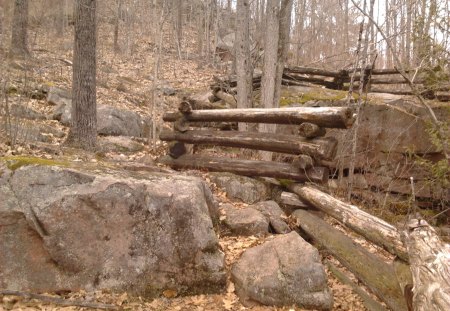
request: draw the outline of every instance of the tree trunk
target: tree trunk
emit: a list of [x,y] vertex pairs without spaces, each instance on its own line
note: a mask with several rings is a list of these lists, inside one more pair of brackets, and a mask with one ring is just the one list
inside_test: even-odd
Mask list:
[[309,186],[293,185],[289,185],[289,189],[298,195],[303,200],[307,202],[331,216],[370,241],[382,247],[391,253],[408,262],[408,256],[405,247],[402,242],[400,234],[396,228],[384,221],[357,208],[356,206],[348,204],[336,199],[329,195]]
[[293,0],[282,0],[279,15],[279,32],[278,47],[277,58],[278,58],[275,76],[275,86],[273,99],[274,101],[273,107],[279,107],[279,103],[281,96],[281,89],[282,79],[285,63],[287,63],[289,46],[289,38],[291,22],[291,16],[293,4]]
[[116,0],[117,9],[115,21],[114,26],[114,53],[118,53],[120,51],[119,40],[119,35],[120,21],[120,17],[122,9],[122,0]]
[[293,212],[292,216],[296,221],[298,226],[319,245],[324,248],[343,265],[347,268],[380,299],[387,304],[388,307],[395,311],[407,311],[407,306],[403,294],[396,276],[396,271],[393,266],[386,263],[357,244],[338,230],[333,227],[321,219],[304,210],[299,209]]
[[303,137],[309,138],[313,138],[321,136],[324,136],[326,133],[326,129],[322,128],[315,124],[306,122],[302,123],[299,127],[299,135]]
[[[275,88],[278,58],[279,30],[280,26],[279,19],[279,13],[280,9],[279,0],[268,0],[267,5],[265,42],[264,59],[264,64],[262,80],[261,97],[261,103],[263,108],[273,108],[277,107],[275,103]],[[274,133],[276,129],[276,124],[260,124],[259,127],[260,132],[267,132]],[[271,154],[269,153],[262,153],[263,159],[270,160]]]
[[[237,108],[252,108],[252,83],[253,73],[251,61],[250,46],[249,20],[250,18],[250,9],[248,0],[237,0],[237,9],[235,50],[237,82]],[[243,123],[239,123],[238,126],[240,131],[247,131],[247,124]]]
[[20,56],[24,57],[29,55],[29,51],[27,45],[28,12],[29,2],[28,0],[15,0],[14,5],[14,14],[12,24],[11,44],[10,49],[10,56]]
[[195,144],[203,144],[245,148],[270,151],[283,153],[298,154],[303,154],[311,156],[317,159],[322,159],[329,160],[333,158],[336,151],[337,141],[331,138],[308,140],[296,136],[265,133],[246,132],[222,131],[196,130],[187,131],[183,133],[175,132],[166,130],[160,133],[160,139],[164,141],[180,141]]
[[195,110],[188,114],[183,114],[176,112],[171,112],[163,114],[163,120],[167,122],[173,122],[183,117],[188,121],[197,122],[240,122],[261,123],[284,124],[300,124],[306,122],[313,123],[326,128],[349,128],[352,124],[353,120],[352,109],[344,107],[292,107],[294,108],[250,109],[229,109],[207,110]]
[[55,21],[56,35],[61,38],[64,34],[65,26],[65,5],[64,1],[60,0],[57,0],[56,3],[57,12],[55,14]]
[[286,179],[291,179],[297,181],[310,181],[318,183],[325,183],[328,179],[328,169],[323,167],[318,167],[312,168],[306,171],[301,171],[289,164],[269,161],[262,161],[235,159],[212,157],[192,155],[183,155],[176,159],[169,157],[164,157],[159,160],[162,163],[177,169],[196,169],[223,172],[228,172],[248,176],[252,176],[256,177],[261,176]]
[[97,35],[96,18],[96,0],[77,0],[75,3],[75,14],[74,18],[75,22],[74,29],[75,37],[74,41],[73,64],[72,101],[72,124],[68,135],[67,142],[71,145],[87,149],[94,149],[96,146],[97,128],[96,111],[96,39]]
[[408,225],[408,229],[405,233],[405,243],[407,247],[411,265],[411,269],[414,283],[413,292],[413,306],[415,311],[426,311],[430,310],[443,311],[450,310],[450,245],[446,244],[441,241],[433,228],[425,220],[412,220]]

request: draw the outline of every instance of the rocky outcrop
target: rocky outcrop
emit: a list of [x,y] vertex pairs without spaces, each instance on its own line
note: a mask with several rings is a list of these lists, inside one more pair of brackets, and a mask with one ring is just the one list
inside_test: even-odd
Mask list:
[[256,302],[266,305],[281,306],[290,306],[294,304],[302,308],[310,309],[329,310],[333,307],[333,300],[331,292],[327,285],[327,280],[324,268],[320,261],[319,251],[303,240],[295,231],[285,235],[279,236],[258,246],[246,250],[232,269],[232,279],[235,284],[237,293],[244,304],[249,305]]
[[[97,107],[97,132],[99,135],[122,136],[147,137],[151,130],[151,121],[143,118],[137,113],[133,111],[123,109],[119,109],[111,106],[98,104]],[[52,118],[59,121],[66,126],[70,126],[71,122],[71,102],[70,104],[64,101],[55,108]]]
[[210,214],[217,214],[210,191],[200,179],[159,173],[147,173],[135,178],[124,173],[96,175],[79,170],[53,166],[24,166],[11,171],[3,166],[0,171],[0,288],[42,292],[52,292],[61,290],[98,289],[108,289],[135,293],[149,297],[157,295],[168,288],[180,294],[205,293],[219,290],[225,285],[224,256],[220,250]]
[[269,223],[265,216],[260,212],[252,208],[246,208],[238,209],[234,207],[230,204],[225,205],[222,209],[225,218],[223,220],[224,225],[230,230],[233,235],[250,236],[252,235],[261,236],[265,235],[269,233]]
[[241,200],[246,203],[251,204],[268,199],[271,194],[271,190],[270,186],[263,182],[259,180],[252,178],[243,176],[239,176],[234,174],[228,173],[210,173],[210,177],[213,182],[218,186],[226,191],[228,197],[232,199],[237,199]]

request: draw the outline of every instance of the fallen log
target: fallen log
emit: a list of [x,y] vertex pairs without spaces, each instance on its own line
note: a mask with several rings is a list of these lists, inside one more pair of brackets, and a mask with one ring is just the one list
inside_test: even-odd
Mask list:
[[405,247],[402,242],[400,233],[395,227],[384,221],[359,209],[358,207],[340,201],[325,193],[310,186],[304,186],[297,184],[292,184],[288,186],[289,190],[295,193],[303,200],[336,219],[368,240],[382,247],[392,254],[396,255],[403,260],[408,262],[408,255]]
[[177,159],[173,159],[167,156],[160,159],[159,162],[176,169],[199,169],[203,170],[234,173],[239,175],[252,176],[261,176],[295,180],[298,181],[310,181],[318,183],[325,183],[328,179],[328,169],[323,167],[318,167],[312,168],[306,171],[299,171],[289,164],[269,161],[263,161],[221,158],[192,155],[183,155]]
[[237,102],[234,96],[221,90],[218,91],[213,94],[218,98],[222,99],[225,102],[229,104],[232,108],[236,108],[237,106]]
[[381,304],[368,295],[365,291],[348,277],[341,271],[331,262],[327,260],[326,264],[330,272],[342,283],[351,287],[353,292],[359,296],[363,302],[364,306],[370,311],[387,311],[387,309]]
[[369,252],[323,220],[304,210],[299,209],[293,212],[291,217],[293,217],[299,227],[321,247],[325,249],[343,265],[348,269],[379,298],[390,308],[395,311],[405,311],[407,308],[403,293],[397,280],[394,267],[388,264]]
[[413,304],[414,310],[419,311],[435,310],[444,311],[450,310],[450,245],[442,242],[439,238],[435,231],[426,221],[414,219],[409,222],[405,234],[405,243],[407,247],[409,255],[414,286],[412,290],[413,292]]
[[280,196],[280,203],[287,205],[294,206],[303,209],[309,209],[312,207],[307,204],[299,199],[299,198],[296,194],[289,192],[283,191]]
[[269,133],[247,132],[229,131],[193,130],[182,133],[180,132],[164,130],[160,134],[161,141],[180,141],[195,144],[200,144],[217,145],[270,151],[275,152],[295,154],[304,154],[321,159],[332,159],[335,155],[337,147],[337,141],[334,139],[324,138],[309,140],[296,136],[290,135],[284,135]]
[[301,124],[300,125],[298,131],[300,136],[302,136],[308,138],[312,138],[316,137],[323,136],[326,134],[326,129],[318,126],[318,125],[312,123],[306,122]]
[[[245,109],[198,110],[195,110],[184,116],[187,121],[196,122],[200,121],[207,122],[219,121],[226,122],[270,123],[279,124],[300,124],[306,122],[313,123],[323,127],[332,128],[348,128],[352,125],[354,120],[352,109],[345,107],[294,107],[290,108],[282,108],[260,109],[255,108]],[[179,112],[171,112],[163,114],[163,120],[167,122],[173,122],[182,117],[183,114]]]

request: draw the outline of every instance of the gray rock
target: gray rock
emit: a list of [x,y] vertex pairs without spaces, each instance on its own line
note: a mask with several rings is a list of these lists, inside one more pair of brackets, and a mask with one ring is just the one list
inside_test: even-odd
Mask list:
[[257,210],[250,208],[245,208],[239,209],[235,208],[230,204],[228,204],[222,208],[225,214],[225,218],[223,221],[224,225],[230,230],[233,235],[249,236],[254,235],[260,236],[265,235],[269,233],[269,223],[265,216]]
[[68,105],[70,108],[71,102],[71,95],[70,91],[66,90],[56,87],[50,87],[48,91],[47,98],[47,102],[52,105],[58,106],[63,105]]
[[31,108],[26,105],[20,104],[11,104],[9,108],[10,115],[19,118],[34,120],[44,120],[48,118],[43,114]]
[[211,180],[218,186],[226,191],[228,197],[232,199],[237,199],[241,200],[246,203],[251,204],[268,199],[270,196],[270,186],[263,182],[249,177],[241,176],[229,173],[211,173],[210,176]]
[[271,229],[276,233],[283,234],[291,232],[291,229],[283,219],[287,217],[284,212],[280,207],[275,201],[264,201],[255,204],[249,207],[257,210],[263,214],[268,220],[270,224]]
[[137,142],[126,136],[107,136],[103,137],[98,137],[97,142],[101,151],[106,152],[119,152],[124,153],[137,152],[143,150],[144,148],[143,144]]
[[324,310],[330,310],[333,305],[333,298],[330,290],[327,285],[327,277],[318,252],[315,248],[302,239],[295,231],[291,233],[279,236],[258,246],[246,250],[232,269],[232,279],[235,284],[237,294],[246,306],[256,302],[266,305],[281,306],[290,306],[294,304],[302,308]]
[[11,127],[14,133],[16,133],[16,137],[18,141],[37,142],[43,142],[52,143],[55,138],[61,138],[65,136],[65,132],[60,130],[56,127],[54,127],[44,124],[40,124],[35,122],[24,120],[17,121],[11,121]]
[[[99,135],[116,136],[124,136],[147,137],[150,132],[151,126],[151,121],[143,119],[139,114],[133,111],[121,109],[106,105],[97,105],[97,131]],[[71,122],[71,104],[63,103],[55,108],[53,115],[53,120],[59,120],[64,126],[70,126]]]
[[209,213],[211,193],[202,180],[197,178],[157,173],[124,176],[125,172],[96,175],[78,170],[52,166],[24,166],[11,173],[8,169],[0,167],[0,284],[0,288],[38,292],[52,292],[60,290],[87,290],[106,289],[129,292],[150,297],[156,296],[166,289],[176,290],[180,294],[191,294],[213,292],[223,289],[226,279],[223,254],[220,250]]

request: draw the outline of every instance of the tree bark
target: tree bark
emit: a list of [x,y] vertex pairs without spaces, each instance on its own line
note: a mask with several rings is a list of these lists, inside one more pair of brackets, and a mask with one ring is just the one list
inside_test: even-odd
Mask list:
[[[251,61],[250,46],[250,35],[249,31],[250,13],[249,0],[237,0],[237,5],[236,12],[237,10],[235,41],[236,72],[237,76],[237,108],[252,108],[252,83],[253,73]],[[239,122],[238,127],[240,131],[247,131],[247,124]]]
[[14,13],[12,23],[11,43],[10,50],[10,56],[19,56],[24,57],[30,55],[27,44],[28,34],[28,14],[29,0],[14,0]]
[[287,179],[298,181],[309,181],[317,183],[325,183],[328,179],[328,169],[323,167],[316,167],[306,171],[299,171],[290,164],[267,161],[246,160],[190,155],[184,155],[176,159],[167,156],[162,158],[158,161],[169,166],[176,169],[198,169],[203,170],[234,173],[236,174],[255,177],[260,176]]
[[195,144],[219,145],[223,146],[245,148],[270,151],[275,152],[295,154],[305,154],[316,158],[329,160],[333,158],[336,152],[337,145],[337,141],[333,139],[320,139],[308,140],[295,136],[266,133],[223,131],[193,130],[182,133],[170,131],[163,131],[160,135],[160,139],[164,141],[180,141]]
[[[280,28],[279,19],[279,13],[280,7],[279,0],[267,0],[266,27],[265,39],[264,60],[261,93],[261,105],[265,108],[272,108],[277,107],[275,100],[276,77],[278,57],[279,26]],[[274,133],[276,129],[276,124],[259,124],[259,132],[269,132]],[[266,153],[261,155],[267,160],[270,158],[270,154]]]
[[97,130],[96,109],[96,39],[97,35],[96,20],[96,12],[97,0],[77,0],[75,3],[75,31],[73,63],[72,102],[72,123],[67,140],[68,144],[86,149],[94,149],[96,146]]
[[396,276],[396,272],[393,266],[386,263],[357,244],[338,230],[333,227],[321,219],[304,210],[299,209],[293,212],[292,216],[296,221],[298,226],[319,245],[324,248],[343,265],[347,268],[380,299],[387,304],[388,307],[395,311],[403,311],[407,310],[406,303],[403,294]]
[[307,202],[341,222],[348,227],[364,237],[368,240],[382,247],[392,254],[396,255],[404,261],[408,262],[408,255],[405,247],[402,242],[400,234],[396,228],[384,221],[361,210],[356,206],[348,204],[336,199],[329,195],[309,186],[303,186],[294,184],[289,186],[290,190],[298,195],[303,200]]
[[[313,123],[326,128],[349,128],[352,124],[353,120],[352,109],[344,107],[296,107],[292,108],[252,109],[229,109],[207,110],[195,110],[190,114],[184,116],[187,121],[197,122],[199,121],[212,122],[216,121],[231,122],[270,123],[281,124],[300,124],[306,122]],[[183,116],[182,114],[177,112],[163,114],[163,120],[169,122],[175,121]]]
[[415,311],[426,311],[430,310],[443,311],[450,310],[450,245],[442,242],[439,238],[435,231],[426,221],[414,219],[408,223],[408,231],[405,232],[405,243],[407,247],[411,265],[411,270],[414,282],[413,293],[413,306]]

